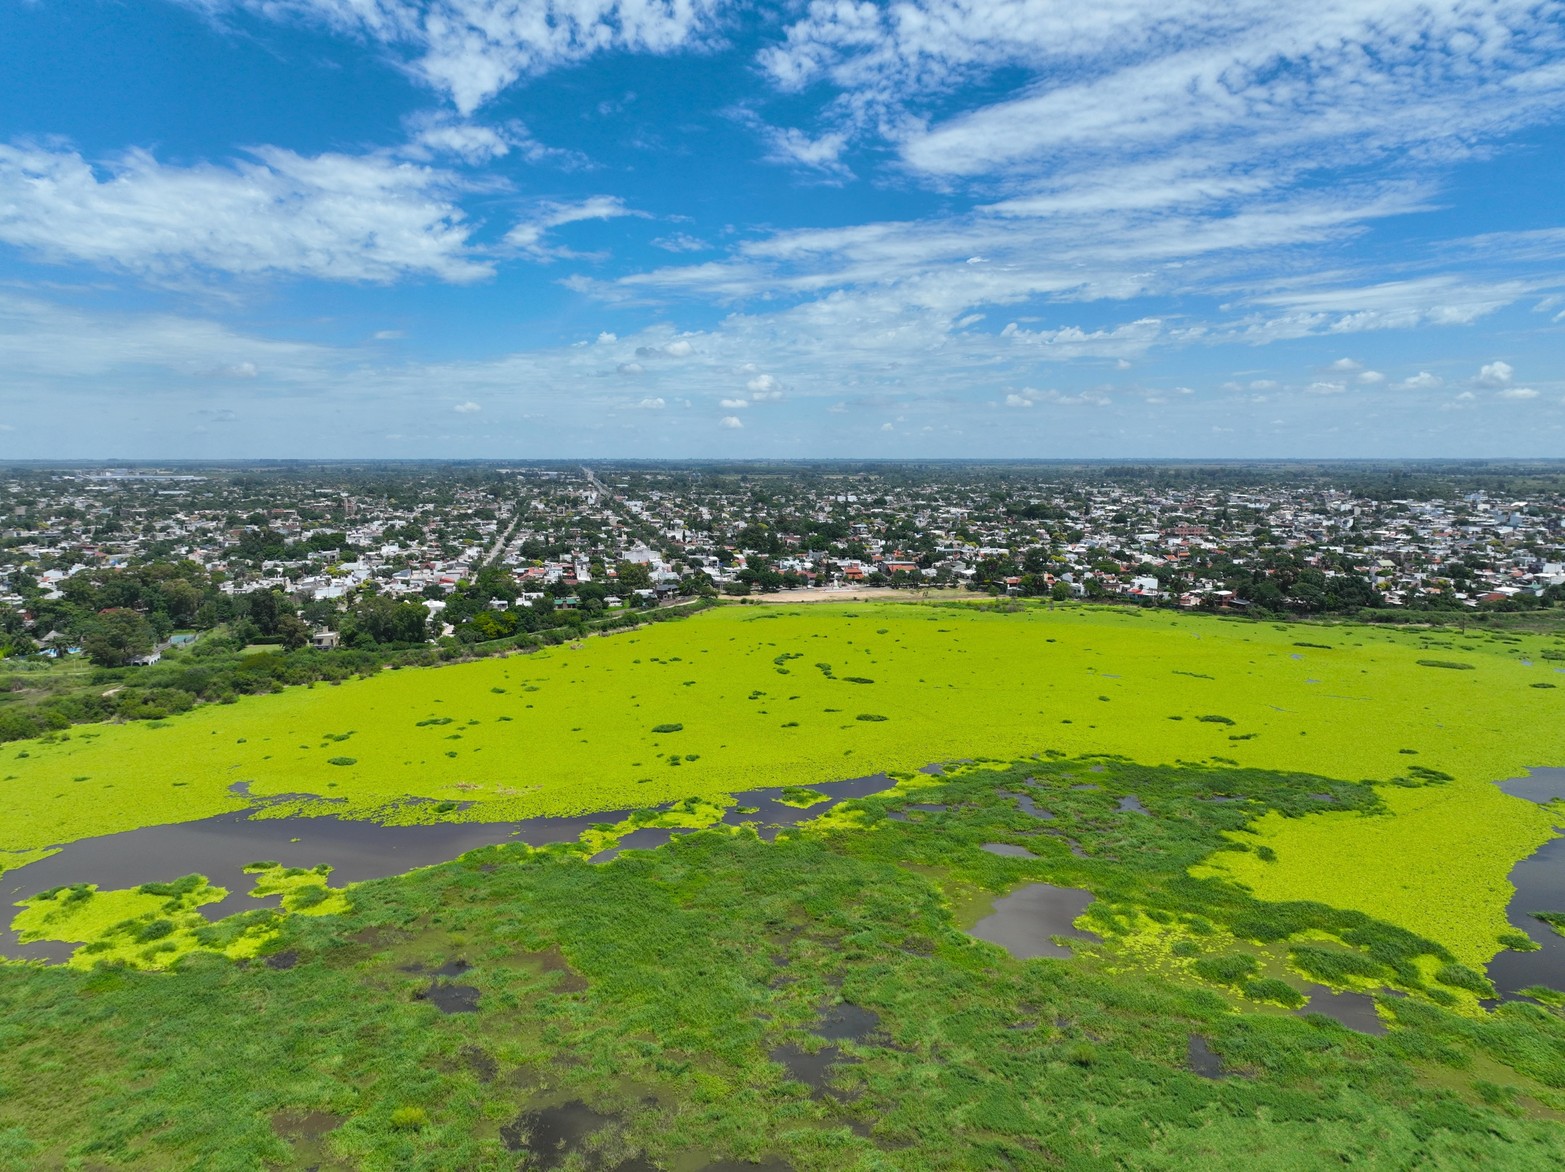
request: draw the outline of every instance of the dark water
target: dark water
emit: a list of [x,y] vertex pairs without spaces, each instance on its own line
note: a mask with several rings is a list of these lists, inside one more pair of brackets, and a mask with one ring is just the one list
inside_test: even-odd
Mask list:
[[1194,1073],[1201,1077],[1209,1079],[1220,1079],[1226,1077],[1220,1057],[1212,1051],[1206,1038],[1197,1034],[1191,1034],[1188,1041],[1187,1054],[1187,1067]]
[[578,1151],[590,1136],[618,1118],[617,1116],[599,1113],[580,1100],[574,1100],[563,1104],[524,1112],[500,1129],[501,1139],[507,1149],[514,1152],[525,1150],[532,1154],[539,1168],[554,1168],[565,1162],[572,1153]]
[[[840,1099],[849,1097],[829,1086],[832,1068],[856,1063],[858,1059],[844,1052],[839,1045],[833,1044],[821,1047],[812,1053],[795,1044],[788,1043],[773,1048],[769,1053],[770,1059],[785,1068],[790,1079],[803,1083],[817,1096],[830,1095]],[[880,1028],[879,1014],[863,1007],[844,1002],[828,1008],[811,1032],[820,1039],[833,1043],[848,1041],[863,1044]]]
[[1092,892],[1043,884],[1028,884],[994,901],[992,913],[974,925],[969,935],[1001,946],[1018,959],[1045,957],[1067,958],[1073,955],[1069,948],[1052,942],[1052,935],[1094,940],[1092,935],[1073,928],[1072,923],[1094,899]]
[[1021,810],[1034,818],[1042,820],[1051,820],[1055,817],[1051,812],[1038,806],[1030,794],[1004,791],[1000,795],[1015,800]]
[[986,843],[982,845],[982,850],[993,855],[1012,858],[1034,859],[1038,857],[1024,847],[1015,844],[997,843]]
[[1135,813],[1146,815],[1150,813],[1141,803],[1135,795],[1127,795],[1118,800],[1118,811]]
[[[594,824],[619,822],[630,810],[502,822],[386,826],[368,821],[321,817],[254,818],[252,809],[176,825],[155,826],[69,843],[57,854],[0,876],[0,956],[64,962],[78,946],[61,942],[18,943],[3,909],[43,891],[70,884],[91,883],[105,890],[125,889],[197,872],[230,892],[224,900],[201,909],[210,920],[278,903],[247,896],[255,880],[242,872],[247,863],[270,860],[289,866],[331,865],[333,886],[393,876],[420,867],[444,863],[481,847],[516,841],[533,846],[573,842]],[[884,791],[895,783],[883,773],[814,787],[829,799],[805,810],[779,804],[781,786],[734,794],[738,804],[761,807],[758,814],[740,815],[730,808],[724,823],[756,822],[763,839],[774,837],[778,827],[815,818],[840,802]],[[645,828],[628,834],[619,846],[592,859],[604,863],[622,851],[663,845],[679,830]]]
[[1365,1034],[1382,1035],[1387,1033],[1387,1027],[1376,1011],[1374,998],[1367,994],[1354,992],[1334,992],[1324,987],[1311,991],[1309,1002],[1294,1013],[1301,1016],[1313,1013],[1329,1017],[1348,1028]]
[[437,981],[418,994],[418,999],[428,1001],[444,1014],[473,1013],[478,1011],[480,994],[478,989],[472,986]]
[[[1517,890],[1506,910],[1511,926],[1530,937],[1541,948],[1532,952],[1502,951],[1487,966],[1488,975],[1503,998],[1515,998],[1524,988],[1539,985],[1565,991],[1565,939],[1533,914],[1539,912],[1565,912],[1565,838],[1555,838],[1515,865],[1508,877]],[[1542,804],[1565,797],[1565,768],[1537,768],[1526,777],[1500,782],[1500,788],[1508,794]]]
[[1506,780],[1499,783],[1500,788],[1507,794],[1542,804],[1558,799],[1565,799],[1565,768],[1534,768],[1527,777]]

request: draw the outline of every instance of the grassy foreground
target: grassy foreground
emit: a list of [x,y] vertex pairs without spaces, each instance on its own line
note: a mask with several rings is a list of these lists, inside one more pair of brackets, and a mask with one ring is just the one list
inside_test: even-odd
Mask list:
[[[1565,1016],[1538,1004],[1509,1003],[1487,1016],[1450,1012],[1461,987],[1420,977],[1429,962],[1452,963],[1442,946],[1358,913],[1311,903],[1263,903],[1228,883],[1187,873],[1255,817],[1307,815],[1329,805],[1375,811],[1376,788],[1304,775],[1208,766],[1152,768],[1107,760],[1056,759],[907,780],[899,791],[853,803],[766,843],[748,829],[713,828],[600,867],[584,862],[593,846],[499,846],[402,877],[354,886],[330,914],[279,916],[262,960],[189,954],[169,973],[13,966],[0,983],[0,1168],[700,1169],[717,1160],[773,1160],[799,1170],[1313,1168],[1558,1168],[1565,1149]],[[1079,923],[1099,936],[1073,959],[1018,961],[960,931],[993,895],[1029,880],[1086,888],[1098,898]],[[1380,1007],[1397,1028],[1378,1039],[1284,1011],[1317,985],[1380,980],[1425,988]],[[846,1005],[879,1021],[839,1047],[819,1086],[791,1075],[790,1057],[821,1050],[816,1023]],[[591,1134],[565,1151],[540,1145],[536,1112],[576,1101],[593,1113]],[[441,1014],[430,991],[459,982],[475,993],[468,1012]],[[1200,1077],[1186,1065],[1193,1035],[1219,1060],[1218,1078]],[[997,858],[984,843],[1023,845],[1033,858]],[[1053,816],[1042,820],[1017,805],[1020,791]],[[1148,813],[1119,808],[1133,794]]]

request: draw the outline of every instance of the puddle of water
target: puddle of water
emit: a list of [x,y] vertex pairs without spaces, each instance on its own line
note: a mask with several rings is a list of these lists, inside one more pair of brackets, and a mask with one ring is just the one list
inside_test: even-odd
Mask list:
[[853,1062],[852,1058],[844,1055],[839,1047],[829,1045],[811,1053],[792,1043],[776,1046],[769,1053],[769,1059],[784,1067],[790,1079],[805,1084],[816,1096],[830,1092],[828,1084],[831,1068],[841,1062]]
[[287,950],[265,957],[264,964],[269,968],[279,970],[285,970],[293,968],[299,960],[299,952],[292,950]]
[[551,1169],[563,1165],[572,1154],[580,1151],[588,1138],[620,1117],[595,1111],[580,1100],[573,1100],[562,1104],[525,1111],[500,1128],[501,1139],[507,1150],[514,1152],[529,1151],[539,1169]]
[[919,803],[909,803],[904,806],[904,810],[928,813],[943,813],[948,811],[949,807],[943,804]]
[[346,1122],[344,1117],[321,1111],[282,1111],[272,1117],[272,1127],[278,1135],[287,1138],[313,1140],[319,1139]]
[[1072,785],[1070,788],[1074,791],[1097,791],[1100,787],[1095,784],[1089,783]]
[[1337,992],[1324,988],[1311,990],[1309,1003],[1294,1012],[1298,1017],[1314,1013],[1328,1017],[1350,1029],[1364,1034],[1383,1035],[1388,1032],[1387,1026],[1377,1013],[1374,998],[1368,994],[1356,992]]
[[416,995],[418,999],[427,1001],[435,1005],[440,1012],[445,1014],[474,1013],[479,1009],[479,990],[472,986],[438,981]]
[[1119,812],[1131,812],[1149,816],[1149,811],[1143,806],[1135,795],[1127,795],[1119,799],[1117,808]]
[[[844,1053],[840,1045],[832,1044],[820,1048],[812,1053],[793,1043],[786,1043],[769,1050],[769,1058],[785,1068],[789,1078],[810,1087],[813,1095],[845,1099],[853,1097],[830,1087],[829,1081],[833,1067],[858,1063],[859,1059]],[[874,1011],[846,1002],[830,1006],[823,1014],[821,1020],[811,1031],[815,1036],[830,1043],[848,1041],[863,1044],[880,1028],[880,1017]]]
[[1051,812],[1038,806],[1031,795],[1009,791],[1002,791],[1000,796],[1014,799],[1021,810],[1034,818],[1042,820],[1051,820],[1055,817]]
[[327,1143],[329,1135],[346,1121],[344,1117],[321,1111],[283,1111],[272,1115],[271,1125],[275,1134],[291,1146],[295,1163],[312,1168],[339,1167],[330,1158]]
[[1216,1080],[1227,1077],[1220,1057],[1212,1051],[1206,1038],[1198,1034],[1191,1034],[1188,1041],[1187,1054],[1187,1065],[1190,1071],[1203,1078]]
[[1067,958],[1073,955],[1070,949],[1053,941],[1052,936],[1094,939],[1093,935],[1073,928],[1073,922],[1094,899],[1092,892],[1043,884],[1028,884],[994,901],[992,913],[974,925],[969,935],[999,945],[1018,959],[1045,957]]
[[484,1049],[474,1044],[462,1048],[459,1054],[477,1080],[485,1084],[492,1083],[497,1076],[499,1068],[495,1059]]
[[1024,847],[1015,844],[997,843],[984,843],[981,849],[988,853],[1002,857],[1029,859],[1034,859],[1038,857]]
[[849,1040],[863,1044],[880,1026],[880,1016],[872,1010],[843,1001],[831,1007],[823,1014],[821,1022],[812,1032],[823,1039],[830,1041]]

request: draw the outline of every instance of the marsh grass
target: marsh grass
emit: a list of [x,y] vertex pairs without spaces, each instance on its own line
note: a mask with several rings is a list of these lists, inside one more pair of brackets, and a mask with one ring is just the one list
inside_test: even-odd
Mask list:
[[[1306,902],[1267,904],[1232,884],[1188,872],[1260,812],[1319,810],[1318,792],[1374,809],[1374,788],[1257,770],[1145,766],[1100,758],[949,767],[939,779],[922,775],[762,842],[747,828],[712,828],[595,868],[576,847],[496,846],[394,879],[356,885],[339,915],[282,917],[269,950],[293,967],[186,954],[169,973],[11,966],[0,984],[0,1152],[18,1168],[95,1164],[156,1168],[514,1169],[502,1130],[545,1106],[579,1101],[614,1124],[595,1142],[618,1160],[642,1151],[659,1166],[778,1157],[797,1169],[1274,1166],[1281,1151],[1299,1168],[1342,1162],[1369,1167],[1557,1167],[1565,1155],[1560,1126],[1541,1116],[1565,1103],[1565,1019],[1539,1004],[1504,1004],[1493,1014],[1455,1015],[1416,992],[1394,1004],[1395,1031],[1366,1039],[1322,1018],[1284,1015],[1286,980],[1253,977],[1238,991],[1189,972],[1193,956],[1266,955],[1245,931],[1321,951],[1415,961],[1439,956],[1439,946],[1357,913]],[[1083,944],[1075,959],[1019,962],[959,930],[952,909],[1026,882],[1086,887],[1102,944]],[[841,1000],[875,1012],[884,1036],[840,1044],[857,1063],[829,1075],[840,1094],[814,1095],[767,1058],[779,1045],[806,1045],[825,1008]],[[478,1012],[446,1016],[415,995],[443,970],[480,990]],[[1190,946],[1167,968],[1128,951],[1152,927]],[[1200,1034],[1234,1078],[1202,1080],[1185,1069],[1190,1034]],[[1006,794],[1044,795],[1055,820],[1044,830]],[[890,819],[910,801],[947,807],[929,824]],[[257,868],[278,881],[321,887],[311,869]],[[271,1121],[318,1117],[330,1120],[310,1140]],[[1034,860],[994,857],[983,842],[1026,843]],[[1136,793],[1153,816],[1116,818],[1117,798]],[[1222,963],[1220,977],[1254,971],[1243,961]],[[136,893],[162,907],[173,894]]]

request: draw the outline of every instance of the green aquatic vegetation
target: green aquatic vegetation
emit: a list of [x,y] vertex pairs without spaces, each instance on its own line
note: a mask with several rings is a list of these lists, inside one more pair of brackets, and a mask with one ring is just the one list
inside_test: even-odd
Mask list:
[[[80,945],[67,963],[76,968],[89,968],[107,962],[143,969],[165,969],[186,955],[210,948],[203,935],[212,927],[199,908],[224,899],[227,890],[211,886],[203,876],[191,875],[169,884],[149,884],[133,889],[101,891],[93,884],[49,890],[16,905],[21,909],[10,921],[21,942],[55,941]],[[275,933],[269,917],[226,940],[220,951],[231,957],[254,956]]]
[[255,876],[254,886],[249,894],[253,897],[281,896],[281,906],[286,911],[309,915],[335,915],[347,911],[350,905],[345,891],[328,887],[328,879],[332,868],[324,863],[313,868],[285,867],[273,864],[251,864],[245,868],[246,873]]
[[[1170,711],[1222,713],[1255,739],[1222,743],[1226,757],[1244,767],[1308,771],[1324,777],[1388,779],[1405,774],[1396,748],[1414,744],[1428,763],[1466,784],[1489,783],[1539,761],[1565,760],[1565,729],[1555,691],[1530,688],[1540,669],[1525,667],[1510,647],[1471,652],[1479,672],[1431,672],[1417,667],[1418,641],[1405,632],[1377,632],[1362,647],[1342,646],[1309,670],[1323,682],[1310,686],[1288,654],[1294,631],[1191,615],[1145,616],[1111,610],[1024,607],[1012,613],[965,606],[777,607],[765,620],[771,645],[756,645],[751,608],[717,608],[684,622],[647,627],[635,643],[605,637],[528,656],[525,704],[506,659],[384,673],[326,688],[298,689],[183,713],[156,729],[144,724],[105,726],[91,739],[29,744],[1,782],[0,864],[86,836],[244,809],[250,801],[301,793],[330,794],[334,802],[290,806],[295,811],[410,821],[441,818],[484,821],[622,808],[767,785],[819,783],[841,779],[847,753],[865,769],[909,769],[966,756],[1108,751],[1150,763],[1210,760],[1213,731],[1194,719],[1164,720]],[[901,642],[877,666],[875,712],[888,720],[831,722],[803,736],[743,697],[762,698],[779,651],[802,649],[814,636],[853,652],[882,628]],[[636,704],[657,689],[660,722],[681,725],[702,758],[643,781],[656,736]],[[842,707],[842,680],[796,671],[788,680],[803,713]],[[441,707],[464,713],[462,754],[428,751]],[[321,729],[352,729],[356,768],[334,767],[317,748]],[[678,655],[698,687],[658,688],[665,662]],[[590,745],[568,731],[589,710],[594,713]],[[252,780],[249,800],[228,790],[235,777]],[[1099,673],[1118,675],[1108,710]],[[1374,712],[1376,736],[1364,736],[1363,718]]]
[[818,791],[803,787],[785,787],[776,801],[782,804],[801,809],[813,806],[829,800],[827,795]]
[[1429,659],[1420,659],[1416,661],[1420,666],[1453,670],[1475,670],[1475,665],[1458,661],[1435,660]]
[[327,758],[327,764],[340,767],[351,766],[357,764],[357,758],[342,756]]
[[1243,834],[1231,834],[1230,841],[1266,847],[1273,857],[1266,862],[1255,852],[1220,851],[1191,870],[1194,876],[1222,876],[1267,901],[1314,901],[1359,911],[1445,945],[1461,963],[1480,969],[1502,946],[1502,938],[1512,932],[1505,911],[1514,890],[1508,878],[1512,866],[1554,836],[1554,817],[1543,807],[1509,797],[1490,783],[1451,781],[1443,784],[1380,788],[1375,811],[1324,811],[1300,818],[1271,811],[1250,823]]
[[1253,955],[1240,953],[1200,958],[1191,965],[1196,975],[1215,984],[1240,985],[1247,981],[1258,969],[1259,963]]

